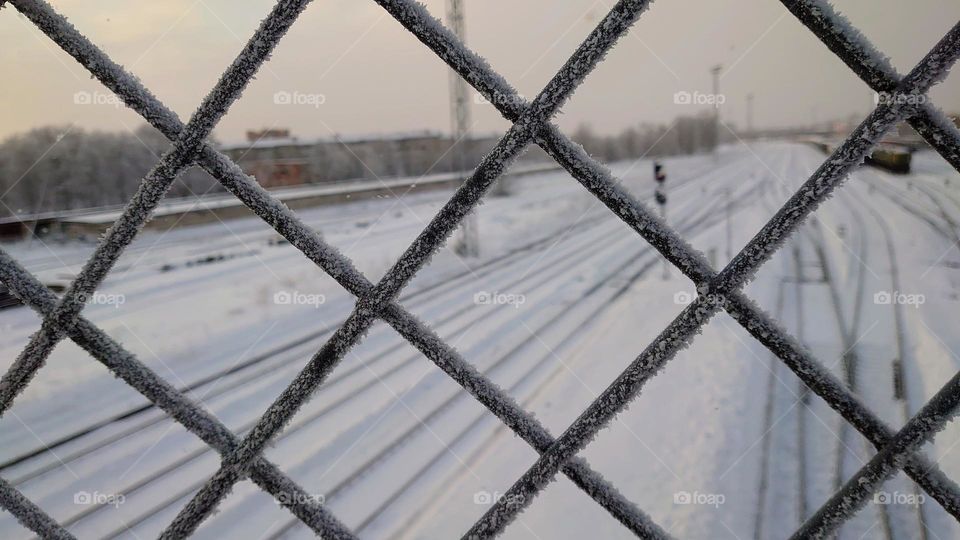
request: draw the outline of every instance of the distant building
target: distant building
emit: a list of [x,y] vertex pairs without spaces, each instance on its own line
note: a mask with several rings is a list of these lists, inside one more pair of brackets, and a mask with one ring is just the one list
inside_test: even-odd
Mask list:
[[264,139],[290,139],[290,133],[289,129],[266,128],[267,129],[253,130],[248,130],[246,133],[247,142],[255,142]]
[[[453,162],[452,140],[440,132],[424,131],[384,135],[339,137],[302,140],[292,136],[287,129],[248,130],[246,143],[224,146],[220,148],[247,173],[255,177],[262,186],[269,188],[335,182],[348,180],[406,177],[452,171]],[[468,162],[474,167],[497,141],[492,136],[462,141]],[[534,157],[525,161],[544,159],[543,154],[531,153]]]

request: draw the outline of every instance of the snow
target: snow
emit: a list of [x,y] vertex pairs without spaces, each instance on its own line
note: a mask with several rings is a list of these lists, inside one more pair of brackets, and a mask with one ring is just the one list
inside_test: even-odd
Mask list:
[[[827,0],[791,0],[783,5],[816,35],[867,84],[876,92],[896,92],[902,79],[885,55],[880,51],[844,16],[835,10]],[[932,103],[924,101],[917,108],[917,114],[908,120],[909,124],[956,169],[960,168],[960,149],[956,143],[960,134],[954,124]],[[958,29],[956,25],[933,52],[936,61],[946,60],[942,65],[949,69],[952,56],[955,60]],[[941,79],[946,76],[947,69],[937,76]],[[945,50],[952,44],[953,52]]]
[[[841,521],[864,506],[872,494],[902,467],[954,516],[960,515],[957,486],[926,458],[913,453],[929,441],[934,431],[940,431],[951,418],[960,399],[960,375],[954,375],[931,403],[917,396],[918,391],[939,387],[923,380],[931,376],[916,353],[917,343],[926,343],[924,351],[941,358],[933,364],[942,365],[944,352],[952,349],[929,347],[930,336],[939,336],[916,312],[908,317],[899,297],[922,298],[924,295],[901,292],[901,262],[908,269],[904,274],[915,274],[917,257],[904,261],[896,253],[887,217],[868,204],[867,209],[879,222],[883,241],[866,236],[861,216],[860,234],[862,254],[875,253],[878,245],[887,249],[893,310],[876,321],[892,327],[897,355],[892,364],[904,378],[892,399],[870,385],[863,395],[850,395],[839,378],[860,377],[860,351],[870,349],[853,341],[863,311],[866,286],[871,280],[860,273],[856,295],[841,294],[833,276],[841,268],[849,270],[854,265],[835,264],[837,242],[825,240],[820,229],[809,233],[809,228],[821,222],[804,225],[805,220],[821,206],[827,206],[834,191],[858,168],[874,141],[914,110],[909,106],[882,104],[857,129],[852,136],[810,176],[811,169],[797,163],[809,149],[773,146],[764,149],[768,157],[781,161],[790,178],[809,177],[809,181],[786,190],[790,197],[770,219],[743,203],[751,200],[763,200],[781,189],[775,182],[783,182],[776,174],[752,174],[747,185],[725,167],[706,174],[691,174],[692,181],[715,177],[711,198],[682,205],[676,225],[687,236],[665,228],[662,220],[652,216],[642,202],[627,190],[615,186],[615,177],[560,135],[548,120],[571,95],[582,80],[637,18],[649,2],[621,0],[531,104],[497,97],[517,96],[485,63],[456,42],[422,7],[408,2],[380,2],[492,101],[502,105],[504,115],[516,122],[467,183],[446,202],[375,286],[351,261],[203,141],[307,2],[280,2],[186,126],[118,66],[112,63],[41,1],[20,10],[175,143],[174,148],[145,180],[136,196],[101,241],[61,300],[46,292],[38,281],[10,261],[5,261],[4,278],[20,294],[42,300],[35,307],[48,318],[35,333],[0,383],[0,402],[5,411],[67,334],[96,357],[125,382],[156,402],[170,415],[225,455],[219,469],[202,447],[195,455],[203,455],[204,465],[217,470],[210,482],[195,483],[161,506],[151,508],[149,498],[124,508],[124,512],[138,512],[128,523],[156,532],[169,518],[175,518],[161,533],[164,537],[179,537],[191,533],[252,470],[254,480],[280,500],[284,494],[298,501],[287,505],[315,531],[332,537],[353,537],[346,525],[341,524],[304,490],[283,476],[277,468],[258,455],[291,422],[317,387],[327,379],[353,346],[385,339],[373,321],[386,313],[385,320],[442,368],[452,371],[456,380],[496,413],[510,427],[531,441],[542,454],[502,497],[494,497],[485,502],[491,506],[467,533],[471,537],[486,537],[501,532],[566,465],[566,471],[582,488],[603,502],[616,519],[632,528],[658,537],[667,535],[582,462],[572,461],[638,395],[645,383],[664,371],[670,361],[709,343],[708,354],[729,357],[743,356],[741,347],[732,347],[728,336],[711,335],[726,316],[706,329],[704,327],[723,308],[750,334],[785,362],[803,382],[827,403],[810,406],[806,388],[797,384],[803,408],[795,414],[792,424],[800,436],[792,448],[798,454],[799,466],[794,474],[779,470],[770,474],[771,461],[768,453],[760,472],[764,487],[772,480],[794,481],[799,511],[792,517],[806,523],[800,533],[822,536],[830,533]],[[625,334],[613,338],[613,355],[619,355],[628,342],[628,357],[643,343],[651,344],[622,371],[610,369],[615,381],[599,394],[591,390],[588,399],[573,409],[577,417],[567,418],[560,426],[568,426],[556,440],[516,402],[505,398],[505,392],[518,392],[525,388],[526,375],[504,381],[506,390],[485,380],[452,347],[442,344],[440,335],[393,302],[416,276],[428,281],[423,291],[459,278],[448,269],[455,261],[442,252],[440,261],[433,261],[445,239],[475,209],[492,182],[509,168],[532,140],[543,146],[570,174],[691,279],[696,293],[677,291],[694,298],[663,331],[662,326],[669,319],[663,311],[648,319],[662,318],[661,323],[641,328],[649,336],[635,343],[635,336]],[[240,425],[225,426],[208,412],[193,405],[118,343],[85,319],[76,318],[119,260],[179,172],[200,155],[200,164],[223,181],[226,188],[359,300],[353,309],[348,297],[330,305],[332,324],[308,337],[298,336],[297,343],[325,342],[292,383],[284,386],[277,378],[269,391],[263,388],[256,406],[244,400],[221,412],[249,418]],[[628,311],[631,306],[623,302],[637,301],[632,293],[659,256],[646,247],[631,259],[622,248],[610,253],[603,250],[613,246],[606,241],[598,252],[573,248],[561,260],[550,259],[555,266],[567,258],[588,266],[550,276],[564,286],[554,291],[550,301],[532,302],[510,328],[503,326],[488,331],[487,338],[472,342],[471,354],[491,354],[486,349],[491,339],[508,339],[520,327],[529,331],[529,324],[546,315],[548,322],[530,334],[548,350],[545,359],[559,358],[559,354],[569,354],[577,339],[589,340],[606,329],[594,324],[616,310]],[[687,425],[691,451],[667,447],[692,469],[704,467],[711,491],[705,494],[717,510],[727,500],[714,484],[722,480],[730,469],[718,475],[715,466],[730,457],[729,451],[750,440],[731,436],[749,407],[741,395],[730,390],[743,377],[744,383],[762,387],[763,378],[758,378],[751,365],[729,367],[698,381],[696,373],[686,373],[682,380],[703,392],[701,406],[712,398],[725,405],[716,420],[722,427],[715,431]],[[379,467],[379,462],[395,457],[401,464],[418,467],[412,479],[397,477],[391,470],[381,480],[394,483],[393,494],[404,494],[413,485],[420,485],[426,474],[446,457],[417,462],[424,457],[422,449],[407,445],[405,434],[365,463],[355,464],[353,471],[330,494],[353,486],[353,496],[358,500],[333,504],[339,515],[347,515],[350,525],[385,534],[389,526],[358,514],[361,502],[369,502],[380,489],[374,484],[362,482],[370,468]],[[805,4],[808,24],[821,35],[832,34],[824,40],[873,85],[893,86],[897,75],[860,34],[825,2],[814,1]],[[439,441],[438,432],[459,426],[462,415],[446,414],[451,401],[427,406],[425,419],[377,377],[393,397],[387,409],[372,407],[369,415],[350,420],[339,409],[323,422],[340,419],[328,435],[327,448],[339,454],[338,462],[399,403],[418,420],[407,432],[421,434],[420,425]],[[706,264],[706,257],[682,237],[711,238],[710,253],[716,258],[718,220],[717,185],[736,185],[740,189],[737,213],[750,213],[747,222],[765,223],[755,237],[739,239],[745,247],[717,274]],[[813,441],[826,435],[818,427],[810,428],[808,412],[818,419],[815,407],[824,414],[832,414],[831,409],[849,421],[878,447],[894,442],[855,475],[812,516],[811,512],[848,475],[843,438],[835,456]],[[943,77],[960,54],[960,25],[957,26],[897,85],[898,92],[922,93]],[[917,180],[928,184],[920,189],[936,207],[937,217],[931,218],[929,202],[915,202],[894,207],[894,212],[910,212],[952,244],[960,239],[952,215],[958,206],[940,204],[932,184],[919,175]],[[880,515],[888,535],[919,517],[929,527],[948,527],[955,524],[941,519],[939,508],[926,507],[915,516],[901,508],[870,508]],[[196,382],[182,385],[194,391],[209,382],[198,375],[218,373],[222,360],[210,366],[196,366],[193,350],[173,370],[148,346],[144,348],[180,383],[186,377]],[[4,502],[15,505],[18,519],[45,534],[63,534],[32,503],[18,498],[6,484],[0,486]],[[956,129],[946,126],[942,114],[932,108],[921,108],[919,131],[939,143],[937,149],[950,160],[954,155],[943,137],[956,136]],[[63,435],[74,423],[50,414],[50,400],[36,397],[24,404],[37,420],[36,428]],[[250,331],[250,321],[204,311],[183,318],[197,320],[201,318],[228,335],[219,336],[222,341]],[[770,291],[776,290],[778,318],[784,316],[783,289],[792,288],[796,312],[792,322],[794,337],[758,306],[769,303]],[[126,414],[95,422],[87,431],[62,438],[57,447],[100,436],[101,429],[114,430],[126,419]],[[734,527],[763,526],[766,515],[756,513],[755,504],[734,502]],[[760,278],[755,273],[772,257],[789,257],[784,248],[789,241],[794,264],[792,270]],[[496,426],[480,415],[464,431],[457,431],[449,445],[463,445],[475,440],[476,430]],[[140,335],[118,316],[106,317],[117,321],[138,341],[142,333],[169,338],[170,332],[160,332],[160,326],[148,317],[139,325]],[[827,355],[841,347],[848,366],[857,365],[851,372],[835,373],[835,365],[816,363],[813,356]],[[769,421],[776,410],[782,410],[783,396],[768,378],[768,405],[761,416]],[[237,261],[233,266],[241,274],[245,256],[257,256],[256,250],[184,263],[191,269],[195,262]],[[652,419],[659,432],[683,427],[680,420],[697,414],[691,408],[671,421],[669,415]],[[643,508],[659,508],[679,523],[690,523],[690,507],[671,512],[640,494]],[[59,487],[41,481],[58,467],[27,475],[26,483],[38,479],[34,486],[50,498]],[[424,376],[406,382],[412,398],[428,402],[437,396],[421,385]],[[288,446],[286,453],[271,452],[271,456],[301,459],[298,465],[305,466],[319,454]],[[516,348],[495,353],[504,355],[487,367],[491,372],[531,344],[526,338]],[[870,177],[868,195],[888,194],[901,186],[884,185],[885,179]],[[602,258],[600,267],[615,269],[611,275],[591,271],[587,259],[578,260],[587,251]],[[68,525],[85,527],[98,508],[71,515]],[[151,297],[162,277],[144,275],[139,287]],[[836,324],[809,316],[810,304],[836,316]],[[804,264],[819,260],[822,285],[808,277]],[[292,298],[324,298],[309,305],[318,312],[326,295],[293,291]],[[920,323],[930,331],[923,340],[908,338],[908,329]],[[143,481],[162,487],[178,481],[166,473]],[[224,353],[223,342],[198,339],[194,345]],[[105,442],[103,447],[120,444],[119,456],[131,457],[124,449],[129,434]],[[76,379],[48,381],[55,394],[67,381],[74,391],[82,385]],[[116,485],[124,477],[108,474],[110,466],[100,466],[96,474]],[[688,491],[674,492],[673,507],[689,505]],[[177,319],[182,310],[169,310],[168,330],[187,323]],[[815,465],[833,460],[834,486],[829,486],[830,475]],[[85,374],[88,384],[86,392],[102,384],[102,376]],[[97,418],[90,407],[73,412],[75,418]],[[95,460],[98,457],[81,449],[71,461]],[[661,286],[650,293],[661,305],[668,290]],[[743,486],[756,483],[756,474],[733,486],[735,491],[744,492]],[[537,211],[521,211],[522,220],[529,228]],[[751,294],[762,293],[759,303],[736,290],[748,286]],[[680,385],[676,380],[656,404],[675,394]],[[888,424],[906,422],[906,429],[895,436]],[[107,295],[119,311],[126,295]],[[377,505],[375,515],[395,504],[390,499]],[[45,441],[17,415],[13,415],[41,443]],[[366,232],[354,238],[345,251],[350,251],[363,240]],[[545,391],[543,385],[524,397],[527,402]],[[743,150],[733,153],[733,163],[744,162]],[[631,264],[647,258],[642,268],[631,273]],[[13,466],[28,470],[31,456]],[[718,455],[706,450],[708,440],[720,449]],[[526,302],[516,302],[508,307],[519,312]],[[564,222],[561,215],[554,214],[546,222]],[[252,413],[271,403],[263,417]],[[526,298],[526,294],[506,293],[505,298]],[[795,233],[804,227],[805,245]],[[844,314],[853,312],[853,320],[845,325]],[[61,500],[57,513],[70,512]],[[203,271],[192,273],[199,282],[204,281]],[[771,493],[789,493],[774,484]],[[145,484],[137,483],[127,491],[136,492]],[[294,349],[287,337],[283,351]],[[286,434],[303,432],[291,425]],[[210,470],[200,471],[199,478],[208,478]],[[783,442],[764,444],[766,451]],[[742,517],[754,506],[752,519]],[[201,532],[214,530],[218,525],[208,525]],[[464,466],[458,454],[443,445]],[[136,467],[142,458],[138,456],[129,467]],[[609,475],[611,478],[627,477],[628,473]],[[350,494],[341,495],[340,501],[350,501]],[[241,441],[233,431],[246,432]],[[704,493],[693,491],[694,502]],[[540,257],[544,259],[553,247],[547,248]],[[870,272],[878,282],[882,273]],[[590,391],[582,377],[574,377]],[[502,283],[503,275],[488,284]],[[274,354],[267,354],[262,360],[273,360]],[[398,425],[392,416],[388,428]],[[504,229],[494,226],[495,237]],[[882,412],[872,413],[868,403]],[[420,271],[432,262],[430,272]],[[891,305],[877,300],[875,306]],[[170,469],[176,472],[185,461]],[[167,284],[175,291],[179,283]],[[654,380],[669,380],[664,374]],[[27,325],[14,321],[18,329]],[[113,404],[121,412],[126,406]],[[377,247],[393,246],[395,241]]]
[[[324,494],[331,514],[362,536],[448,537],[461,534],[487,507],[473,503],[475,493],[501,493],[535,457],[527,443],[543,448],[568,425],[682,307],[673,296],[696,291],[676,270],[666,283],[660,277],[662,262],[634,233],[563,172],[537,173],[516,181],[514,196],[488,198],[479,216],[485,244],[482,261],[462,260],[444,249],[418,274],[399,301],[386,315],[414,347],[384,325],[376,325],[267,451],[267,457],[301,486],[301,495]],[[758,522],[769,532],[797,522],[795,471],[787,464],[802,412],[807,432],[807,512],[813,512],[832,491],[840,417],[815,396],[808,406],[795,405],[801,383],[724,314],[648,383],[636,403],[588,445],[569,473],[609,501],[607,512],[566,479],[550,485],[506,536],[574,537],[590,533],[616,538],[632,534],[614,515],[641,528],[655,522],[673,537],[713,537],[718,530],[749,537]],[[352,309],[351,296],[262,223],[253,218],[159,233],[145,230],[104,283],[102,292],[127,295],[123,305],[90,305],[83,314],[170,382],[154,379],[168,388],[210,379],[188,394],[211,411],[208,420],[182,420],[242,434]],[[46,452],[3,471],[32,500],[61,522],[87,508],[73,504],[73,492],[126,493],[125,504],[96,511],[68,526],[79,537],[107,535],[125,521],[139,537],[157,535],[220,464],[208,452],[184,462],[205,444],[152,411],[113,421],[115,415],[145,402],[71,344],[64,342],[0,424],[7,459],[38,446],[36,437],[55,442],[82,426],[107,422],[55,450],[70,469]],[[734,248],[744,245],[792,189],[780,182],[806,176],[823,158],[807,147],[772,144],[755,149],[776,175],[744,148],[723,149],[716,165],[710,156],[666,160],[673,196],[670,222],[694,249],[717,256],[725,243],[721,192],[734,185]],[[855,284],[860,270],[857,235],[865,235],[868,267],[859,331],[881,326],[857,338],[863,383],[877,389],[889,386],[890,369],[880,369],[893,334],[890,308],[870,302],[884,284],[886,244],[869,211],[856,224],[845,196],[828,200],[817,214],[829,266],[837,282]],[[299,212],[303,220],[371,277],[381,274],[450,194],[439,191]],[[929,197],[900,177],[862,168],[842,191],[891,220],[904,291],[952,244],[905,208],[927,210],[929,219],[942,219]],[[911,361],[911,414],[954,373],[950,318],[937,314],[956,300],[933,291],[957,289],[950,279],[955,251],[931,267],[923,293],[943,300],[905,309]],[[242,481],[196,532],[201,537],[243,533],[298,536],[309,530],[250,483]],[[843,385],[836,357],[844,348],[827,284],[803,284],[804,348],[767,339],[820,361],[834,373],[819,390],[829,396]],[[792,291],[778,312],[777,293],[791,278],[793,265],[773,260],[746,289],[752,303],[770,310],[768,325],[750,326],[751,334],[773,336],[772,321],[796,334]],[[39,246],[34,241],[4,248],[43,277],[75,271],[91,247],[80,244]],[[886,436],[905,420],[895,400],[881,392],[858,397],[876,417],[846,410],[858,427]],[[649,161],[613,167],[625,193],[642,203],[653,197]],[[0,311],[8,359],[19,350],[37,322],[27,309]],[[912,183],[949,192],[960,178],[920,153]],[[922,507],[932,532],[947,538],[959,532],[953,519],[930,498]],[[950,477],[960,470],[947,451],[960,434],[948,427],[930,448]],[[270,300],[277,289],[325,296],[322,305],[276,305]],[[473,296],[482,291],[526,295],[523,304],[475,305]],[[675,494],[725,495],[719,506],[674,503]],[[763,400],[775,364],[773,419],[780,421],[767,433]],[[769,477],[762,513],[757,506],[763,450],[769,444]],[[841,286],[837,289],[851,333],[856,286]],[[916,527],[915,511],[890,511],[896,527]],[[1,515],[3,536],[17,538],[26,531]],[[238,254],[209,264],[186,264],[210,253]],[[253,476],[278,493],[282,477]],[[908,479],[883,488],[910,492]],[[504,420],[524,438],[505,437]],[[854,430],[847,445],[866,449]],[[240,370],[221,379],[216,374],[235,364]],[[909,198],[910,206],[893,205],[889,197]],[[804,247],[803,260],[816,261],[816,251]],[[106,446],[92,454],[81,452],[99,441]],[[497,420],[473,399],[494,406]],[[475,397],[459,391],[450,373]],[[438,370],[415,349],[428,351]],[[958,211],[944,196],[946,212]],[[832,235],[843,223],[846,237]]]
[[[853,168],[862,163],[865,155],[875,140],[879,140],[886,131],[902,118],[904,113],[891,107],[879,106],[790,199],[716,277],[698,287],[701,296],[668,326],[660,335],[631,365],[578,419],[546,454],[517,481],[504,498],[486,513],[483,519],[473,527],[468,535],[480,537],[502,530],[523,507],[531,502],[534,495],[551,481],[562,463],[574,455],[638,393],[643,384],[679,351],[687,346],[689,341],[722,306],[717,301],[705,306],[701,299],[710,295],[728,295],[749,281],[758,268],[772,256],[796,227],[825,200]],[[943,65],[934,64],[933,72],[944,69]],[[514,499],[521,501],[518,505],[506,502]],[[914,72],[923,74],[926,70],[919,68]]]
[[525,150],[540,125],[550,119],[612,46],[629,28],[646,6],[646,1],[624,2],[618,4],[587,38],[570,59],[511,127],[496,146],[480,163],[473,175],[435,215],[427,226],[369,294],[361,294],[357,307],[291,384],[271,406],[237,449],[230,455],[217,473],[193,498],[161,536],[166,537],[180,537],[190,534],[216,507],[264,447],[284,426],[342,359],[346,352],[361,340],[381,312],[444,243],[447,237],[475,207],[489,188]]
[[[108,273],[125,248],[135,237],[180,172],[190,164],[198,149],[240,93],[306,4],[305,1],[279,4],[211,91],[174,142],[174,146],[145,178],[123,213],[103,236],[95,252],[70,286],[56,308],[0,381],[0,411],[5,411],[41,367],[83,306],[83,299],[92,294]],[[72,31],[67,22],[61,21],[61,30]]]

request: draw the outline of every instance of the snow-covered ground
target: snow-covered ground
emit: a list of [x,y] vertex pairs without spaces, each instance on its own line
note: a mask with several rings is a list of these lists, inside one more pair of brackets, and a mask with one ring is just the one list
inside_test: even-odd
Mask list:
[[[563,172],[549,172],[515,180],[508,197],[488,197],[478,213],[483,256],[464,260],[445,249],[411,282],[400,301],[558,435],[682,309],[696,291],[676,270],[666,271],[655,251]],[[676,538],[784,538],[872,455],[872,447],[732,319],[721,313],[581,455]],[[956,317],[960,282],[960,177],[933,154],[919,153],[910,176],[862,168],[761,271],[746,293],[779,320],[892,427],[900,427],[960,366]],[[238,434],[249,428],[353,307],[353,297],[254,217],[222,223],[140,235],[83,313],[175,386],[186,390]],[[449,538],[461,535],[533,462],[537,454],[390,328],[380,323],[347,358],[268,450],[267,456],[364,538]],[[65,341],[0,423],[0,474],[80,537],[155,537],[219,465],[217,453],[154,408],[76,346]],[[666,159],[669,221],[719,268],[748,240],[825,157],[813,148],[783,142],[726,148],[718,155]],[[450,194],[434,192],[300,211],[301,215],[373,280],[379,279]],[[629,538],[632,534],[561,475],[506,532],[506,538]],[[841,530],[841,538],[959,538],[960,527],[901,474],[883,486],[892,504],[871,503]],[[197,532],[200,538],[309,538],[310,531],[247,480],[239,485]],[[63,281],[78,270],[94,245],[33,241],[3,247],[46,282]],[[0,311],[0,365],[8,366],[38,327],[38,316],[21,307]],[[950,478],[960,479],[959,429],[952,425],[925,449]],[[626,188],[652,205],[651,161],[615,165]],[[9,513],[0,513],[0,538],[30,538]]]

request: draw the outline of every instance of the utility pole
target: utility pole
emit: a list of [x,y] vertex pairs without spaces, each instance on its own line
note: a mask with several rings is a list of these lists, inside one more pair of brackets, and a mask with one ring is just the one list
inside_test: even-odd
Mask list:
[[720,107],[719,98],[720,94],[719,89],[719,77],[723,67],[719,64],[714,66],[710,70],[712,75],[713,89],[713,96],[715,104],[714,119],[714,145],[714,154],[715,158],[718,157],[718,153],[720,134]]
[[752,136],[754,130],[753,117],[754,95],[753,93],[748,93],[746,97],[747,110],[746,113],[746,127],[748,136]]
[[[450,70],[450,81],[451,131],[453,140],[452,157],[455,171],[464,173],[460,183],[467,181],[467,153],[464,145],[468,144],[470,125],[470,108],[467,82],[454,71]],[[453,250],[460,256],[469,257],[479,256],[479,234],[475,211],[463,218]],[[462,0],[447,0],[447,16],[450,29],[465,44],[465,24]]]
[[731,193],[731,188],[727,186],[724,190],[725,198],[726,228],[726,264],[729,264],[733,260],[732,247],[733,238],[732,229]]

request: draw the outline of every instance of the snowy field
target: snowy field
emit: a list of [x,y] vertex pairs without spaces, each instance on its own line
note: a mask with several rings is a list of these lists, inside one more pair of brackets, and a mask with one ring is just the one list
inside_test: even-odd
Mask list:
[[[507,197],[488,197],[478,213],[483,255],[465,261],[444,248],[405,290],[400,300],[556,434],[560,433],[683,308],[696,292],[677,270],[666,271],[656,252],[562,171],[513,180]],[[581,455],[676,538],[785,538],[872,455],[872,447],[730,317],[721,314],[643,390],[639,397]],[[891,426],[900,427],[960,366],[957,316],[960,286],[960,176],[933,154],[919,153],[910,176],[863,168],[771,259],[745,291],[784,325]],[[237,434],[247,430],[353,308],[353,297],[254,217],[224,223],[140,234],[83,314],[176,387],[186,390]],[[390,328],[379,322],[268,449],[267,456],[363,538],[457,538],[535,461],[536,453]],[[219,465],[218,455],[71,343],[64,341],[0,424],[0,474],[80,538],[155,538]],[[668,220],[718,268],[740,249],[825,157],[811,147],[778,142],[725,148],[718,156],[667,158]],[[298,212],[373,280],[379,279],[451,193],[434,192],[359,202]],[[840,538],[960,538],[960,526],[901,473],[883,487],[888,499],[873,501],[841,529]],[[631,538],[632,534],[561,475],[503,535],[508,538]],[[250,482],[243,481],[196,533],[199,538],[308,538],[312,532]],[[46,283],[69,280],[93,250],[93,244],[31,241],[3,247]],[[25,306],[0,311],[0,362],[5,370],[39,326],[39,318]],[[960,479],[960,431],[952,424],[924,449],[952,479]],[[653,184],[649,159],[613,167],[627,189],[652,205]],[[0,539],[31,538],[9,513],[0,513]]]

